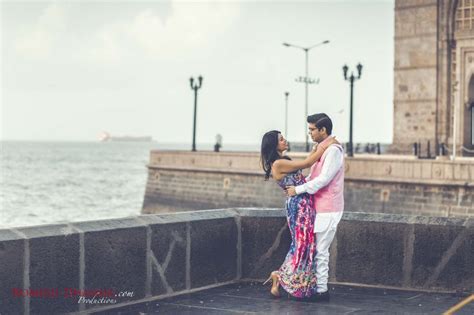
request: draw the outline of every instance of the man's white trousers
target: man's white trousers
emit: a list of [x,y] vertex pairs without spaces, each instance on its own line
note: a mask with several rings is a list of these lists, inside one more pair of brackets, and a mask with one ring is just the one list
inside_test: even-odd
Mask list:
[[314,231],[316,235],[316,262],[317,292],[324,292],[328,290],[327,286],[329,269],[329,249],[336,232],[338,224],[342,218],[343,212],[339,212],[317,213],[315,218]]

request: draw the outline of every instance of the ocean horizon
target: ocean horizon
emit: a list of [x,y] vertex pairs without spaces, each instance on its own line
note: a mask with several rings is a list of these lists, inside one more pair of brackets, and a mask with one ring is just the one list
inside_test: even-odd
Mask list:
[[[1,140],[0,145],[0,228],[3,228],[115,218],[139,215],[141,212],[147,180],[147,167],[150,150],[177,150],[185,152],[191,151],[191,143],[132,142],[66,141],[53,141]],[[259,144],[225,144],[220,151],[239,152],[259,152]],[[197,143],[197,151],[212,151],[215,145],[211,143]]]
[[[0,177],[0,228],[72,222],[133,216],[141,213],[147,177],[147,165],[149,161],[149,152],[154,149],[191,151],[191,143],[132,142],[64,141],[1,140],[0,145],[1,172]],[[223,147],[223,151],[258,151],[258,145],[246,144],[228,144]],[[197,149],[202,151],[213,150],[213,144],[197,143]]]

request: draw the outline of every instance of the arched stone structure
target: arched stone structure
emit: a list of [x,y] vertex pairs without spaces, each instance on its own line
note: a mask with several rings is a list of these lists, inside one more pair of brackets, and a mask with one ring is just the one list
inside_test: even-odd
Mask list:
[[[409,153],[414,142],[421,142],[424,148],[429,140],[432,148],[444,142],[451,155],[455,139],[457,154],[470,155],[470,150],[474,150],[472,143],[471,114],[469,95],[469,81],[474,70],[474,0],[395,0],[395,25],[394,106],[394,144],[392,148],[394,152]],[[436,154],[437,149],[431,151]]]

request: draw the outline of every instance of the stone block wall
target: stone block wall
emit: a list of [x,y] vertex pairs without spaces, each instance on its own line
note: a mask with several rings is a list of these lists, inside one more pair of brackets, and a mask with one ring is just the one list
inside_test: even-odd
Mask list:
[[383,284],[392,286],[441,290],[451,288],[468,291],[472,290],[474,273],[468,266],[474,261],[474,230],[471,219],[422,217],[415,216],[365,214],[362,220],[358,213],[348,213],[339,226],[337,237],[337,245],[334,249],[336,257],[335,282],[358,282],[362,280],[368,284]]
[[234,207],[279,207],[284,204],[285,196],[283,191],[272,181],[264,181],[263,175],[257,173],[205,171],[197,169],[160,169],[149,169],[148,179],[143,206],[143,213],[154,213],[166,211],[221,208]]
[[[140,216],[126,219],[84,222],[62,225],[41,226],[0,230],[0,314],[51,314],[109,309],[135,302],[154,299],[244,280],[260,280],[279,267],[288,251],[291,241],[284,211],[280,209],[227,209]],[[471,218],[442,218],[387,214],[345,213],[331,248],[330,279],[331,283],[351,283],[414,289],[471,292],[474,288],[474,226]],[[107,297],[108,303],[78,303],[79,295],[64,296],[65,289],[91,292],[98,289],[119,295]],[[14,289],[25,296],[15,296]],[[118,293],[129,293],[125,297]],[[43,295],[38,297],[40,289]],[[56,297],[53,290],[58,290]]]
[[434,216],[459,217],[474,216],[474,188],[470,188],[443,186],[433,186],[405,183],[391,183],[355,182],[347,181],[346,184],[345,196],[346,208],[351,211],[361,212],[410,214]]
[[[238,227],[233,213],[211,211],[203,214],[187,213],[159,216],[144,216],[123,219],[83,222],[66,225],[56,225],[0,230],[0,314],[54,314],[85,311],[91,308],[117,305],[147,298],[233,281],[240,277],[240,253],[238,249]],[[105,291],[105,299],[100,303],[79,303],[80,291],[89,299],[93,296],[92,291]],[[98,295],[96,301],[102,298]]]
[[[359,211],[379,213],[393,213],[438,216],[474,216],[474,159],[454,162],[447,160],[420,160],[408,157],[356,155],[356,158],[347,158],[345,162],[345,210],[350,211]],[[148,167],[148,179],[142,213],[155,213],[184,210],[236,207],[283,207],[286,198],[282,190],[273,180],[265,181],[258,163],[258,155],[252,153],[247,155],[243,154],[203,152],[196,153],[153,151],[151,155],[151,163]],[[302,158],[303,154],[291,154],[294,159]]]

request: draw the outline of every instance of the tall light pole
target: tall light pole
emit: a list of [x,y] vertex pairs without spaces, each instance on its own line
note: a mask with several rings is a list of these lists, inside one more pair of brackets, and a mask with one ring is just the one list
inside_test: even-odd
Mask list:
[[305,115],[304,119],[305,123],[304,127],[305,137],[305,147],[307,152],[309,151],[309,147],[308,134],[307,130],[306,121],[308,114],[308,84],[316,84],[320,81],[308,78],[308,52],[312,49],[321,45],[328,44],[329,40],[324,41],[309,47],[303,47],[296,45],[290,44],[286,42],[282,44],[287,47],[292,47],[302,49],[305,53],[305,77],[300,77],[296,79],[297,82],[301,82],[305,83]]
[[355,77],[353,72],[351,72],[351,74],[348,78],[347,74],[349,69],[347,65],[343,66],[344,79],[350,82],[350,113],[349,142],[348,155],[349,157],[353,157],[353,91],[354,81],[360,79],[363,65],[359,63],[356,67],[358,72],[358,77]]
[[288,100],[289,92],[285,92],[285,139],[288,140]]
[[454,160],[456,159],[456,149],[457,145],[456,144],[458,128],[458,109],[459,107],[456,101],[458,100],[456,98],[458,89],[457,86],[459,82],[455,81],[452,85],[453,92],[453,96],[452,98],[454,105],[453,129],[453,141],[452,154],[451,159]]
[[196,151],[196,125],[197,105],[197,90],[201,88],[203,79],[201,75],[198,78],[198,83],[194,85],[194,78],[190,77],[190,85],[192,90],[193,88],[194,92],[194,119],[193,130],[193,134],[192,151]]

